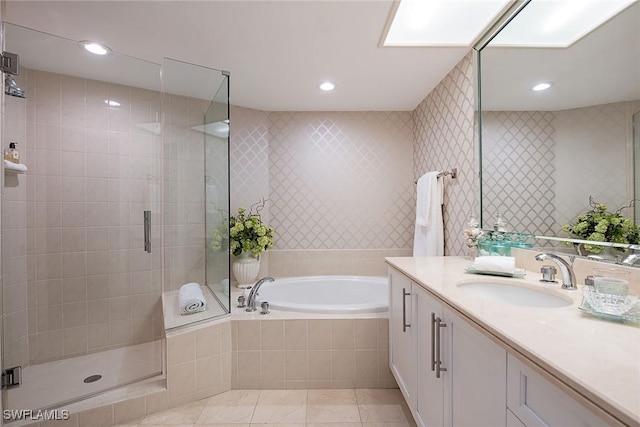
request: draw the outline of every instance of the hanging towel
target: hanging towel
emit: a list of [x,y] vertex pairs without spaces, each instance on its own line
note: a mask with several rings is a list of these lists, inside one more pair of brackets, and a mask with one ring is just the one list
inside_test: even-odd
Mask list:
[[444,255],[444,236],[442,212],[443,196],[443,186],[441,180],[438,179],[438,171],[431,171],[420,177],[417,183],[416,214],[413,256],[440,256]]
[[180,287],[179,294],[179,306],[181,315],[196,313],[206,310],[206,300],[202,291],[198,283],[187,283]]

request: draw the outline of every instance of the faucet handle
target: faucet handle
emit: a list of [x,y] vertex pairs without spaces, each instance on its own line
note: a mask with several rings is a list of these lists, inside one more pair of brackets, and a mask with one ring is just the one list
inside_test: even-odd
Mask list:
[[541,280],[542,281],[544,282],[555,283],[555,274],[557,273],[557,269],[554,266],[550,265],[543,265],[540,270],[543,276]]
[[262,310],[260,314],[264,315],[270,313],[269,308],[269,304],[267,301],[263,301],[261,304],[261,306]]
[[237,300],[238,302],[237,308],[242,308],[246,307],[245,300],[246,302],[246,299],[244,295],[240,295]]
[[589,275],[585,277],[584,282],[585,286],[591,286],[595,287],[594,275]]

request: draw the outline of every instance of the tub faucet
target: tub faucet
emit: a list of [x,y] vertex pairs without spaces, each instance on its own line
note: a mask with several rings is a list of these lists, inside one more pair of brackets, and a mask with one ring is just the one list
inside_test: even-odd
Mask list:
[[559,256],[552,253],[541,253],[535,256],[536,261],[542,261],[548,259],[553,261],[559,266],[562,277],[562,289],[576,290],[576,278],[571,264],[564,259]]
[[268,281],[270,282],[274,281],[274,278],[268,276],[260,279],[252,288],[247,299],[247,307],[244,311],[252,312],[257,310],[255,306],[256,302],[256,298],[258,293],[258,291],[262,284]]

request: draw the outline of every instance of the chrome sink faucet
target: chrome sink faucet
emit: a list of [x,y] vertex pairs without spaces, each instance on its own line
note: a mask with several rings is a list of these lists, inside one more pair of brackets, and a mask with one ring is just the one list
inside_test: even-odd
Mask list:
[[251,312],[258,310],[255,308],[256,303],[256,299],[258,291],[262,284],[268,281],[270,282],[274,281],[274,278],[268,276],[260,279],[252,288],[248,296],[247,301],[247,307],[244,311]]
[[576,278],[571,264],[561,257],[552,253],[541,253],[535,256],[536,261],[541,261],[549,259],[555,262],[559,266],[562,277],[562,289],[576,290]]

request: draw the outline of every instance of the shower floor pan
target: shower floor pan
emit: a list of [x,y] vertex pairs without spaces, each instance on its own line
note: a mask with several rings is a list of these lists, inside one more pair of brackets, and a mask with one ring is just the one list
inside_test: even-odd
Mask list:
[[[162,356],[161,339],[151,342],[129,346],[71,358],[29,366],[22,369],[22,382],[20,386],[7,390],[7,409],[45,409],[60,408],[84,398],[162,373]],[[96,380],[96,375],[101,377]]]

